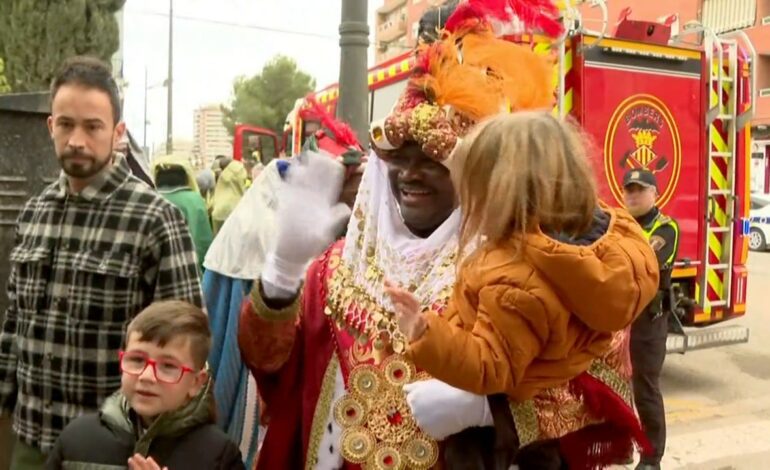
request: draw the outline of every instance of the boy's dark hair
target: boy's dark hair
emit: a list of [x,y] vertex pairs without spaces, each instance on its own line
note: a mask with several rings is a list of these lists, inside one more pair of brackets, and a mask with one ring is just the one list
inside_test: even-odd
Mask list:
[[138,333],[141,341],[155,342],[162,347],[179,336],[189,339],[192,356],[197,369],[203,369],[210,351],[212,339],[207,315],[199,308],[184,301],[173,300],[156,302],[146,308],[132,320],[127,329],[127,337],[132,333]]
[[87,88],[100,90],[109,96],[112,108],[113,125],[117,124],[121,117],[121,107],[118,87],[111,73],[109,66],[100,60],[92,57],[76,56],[66,60],[52,81],[50,93],[52,102],[62,85],[78,85]]

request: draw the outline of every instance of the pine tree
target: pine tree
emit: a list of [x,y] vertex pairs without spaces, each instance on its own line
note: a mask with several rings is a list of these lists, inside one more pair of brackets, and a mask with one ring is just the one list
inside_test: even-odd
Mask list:
[[75,55],[90,55],[108,62],[119,46],[119,32],[115,13],[123,7],[125,0],[2,0],[0,4],[0,57],[5,57],[5,76],[13,92],[39,91],[48,89],[51,80],[65,59]]
[[233,85],[233,98],[229,107],[223,107],[224,116],[224,124],[232,136],[236,123],[254,125],[273,130],[280,135],[283,131],[283,127],[288,113],[292,110],[297,99],[303,97],[314,89],[315,81],[311,76],[298,69],[296,62],[289,57],[278,55],[266,64],[260,73],[250,78],[242,77],[237,78]]

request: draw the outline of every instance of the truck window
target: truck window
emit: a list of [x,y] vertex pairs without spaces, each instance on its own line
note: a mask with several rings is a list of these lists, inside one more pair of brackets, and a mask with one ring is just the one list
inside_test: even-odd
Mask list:
[[260,160],[262,164],[267,165],[270,161],[278,156],[274,141],[271,136],[245,131],[241,155],[245,156],[249,155],[253,155],[255,151],[259,154]]
[[391,84],[373,91],[373,101],[371,119],[373,121],[384,118],[389,112],[402,92],[405,88],[407,84],[407,80],[403,80]]
[[751,210],[755,210],[763,208],[769,205],[770,205],[770,199],[765,199],[758,197],[752,196],[750,202],[751,202],[750,207]]

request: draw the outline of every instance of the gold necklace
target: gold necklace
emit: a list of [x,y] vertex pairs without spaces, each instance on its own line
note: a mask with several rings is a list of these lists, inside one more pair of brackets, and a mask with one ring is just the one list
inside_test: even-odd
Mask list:
[[[328,282],[327,303],[324,310],[325,314],[331,317],[339,327],[345,330],[361,344],[366,344],[371,340],[375,349],[380,350],[385,349],[386,345],[390,345],[396,353],[401,353],[405,350],[407,342],[405,337],[398,328],[394,313],[387,310],[380,306],[378,301],[369,295],[365,290],[354,283],[352,273],[349,267],[337,256],[330,259],[329,268],[335,270]],[[365,275],[367,280],[384,282],[384,275],[371,264]]]
[[[328,266],[333,272],[327,284],[326,305],[324,309],[325,314],[333,319],[338,327],[346,331],[362,345],[372,342],[374,348],[381,351],[389,347],[399,355],[405,351],[408,341],[398,327],[395,313],[384,308],[379,301],[370,295],[363,286],[358,285],[355,281],[352,269],[336,254],[330,258]],[[367,268],[364,274],[365,281],[371,285],[382,284],[385,280],[385,274],[377,265],[374,255],[369,254]],[[438,294],[430,310],[440,310],[446,305],[451,294],[451,288],[447,287]],[[455,256],[449,256],[440,263],[442,269],[451,269],[455,261]],[[414,292],[418,286],[408,286],[409,290]]]

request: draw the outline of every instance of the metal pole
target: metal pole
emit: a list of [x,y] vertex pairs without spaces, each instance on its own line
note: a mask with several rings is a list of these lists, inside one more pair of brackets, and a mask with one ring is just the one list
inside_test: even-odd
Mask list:
[[173,0],[169,0],[169,35],[168,44],[169,48],[168,55],[167,100],[167,130],[166,153],[170,155],[173,151],[172,135],[173,133],[173,116],[172,112],[173,104],[173,96],[172,92],[173,84]]
[[347,123],[355,130],[361,144],[366,147],[368,143],[369,112],[368,114],[367,56],[369,28],[367,22],[367,1],[357,0],[342,0],[341,23],[339,29],[341,54],[339,84],[339,99],[337,111],[337,116]]
[[147,103],[148,85],[147,80],[148,82],[148,72],[145,66],[144,87],[144,117],[143,124],[144,128],[143,135],[143,146],[142,150],[146,152],[147,144],[147,135],[146,137],[147,129]]

